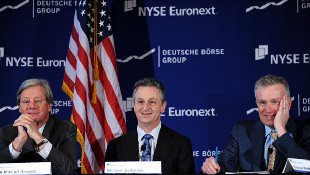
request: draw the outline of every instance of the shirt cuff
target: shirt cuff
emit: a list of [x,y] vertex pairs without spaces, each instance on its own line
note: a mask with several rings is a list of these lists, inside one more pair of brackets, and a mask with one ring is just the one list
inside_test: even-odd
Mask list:
[[11,154],[13,159],[16,159],[21,153],[22,152],[18,152],[13,149],[13,145],[11,144],[13,144],[12,142],[9,146],[9,150]]
[[38,154],[44,158],[45,160],[47,158],[52,148],[52,144],[49,142],[47,142],[42,151],[41,149],[38,153]]

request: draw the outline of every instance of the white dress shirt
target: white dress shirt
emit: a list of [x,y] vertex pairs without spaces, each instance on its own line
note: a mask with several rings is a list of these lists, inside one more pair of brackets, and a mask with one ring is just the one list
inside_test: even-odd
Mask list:
[[154,137],[149,140],[151,147],[151,160],[153,160],[153,156],[155,151],[157,142],[158,140],[159,132],[161,128],[161,121],[158,126],[155,128],[149,133],[145,133],[143,129],[141,129],[138,125],[137,128],[138,137],[139,147],[139,160],[141,161],[142,156],[142,152],[143,152],[141,149],[142,145],[144,144],[144,140],[143,136],[146,134],[150,134]]

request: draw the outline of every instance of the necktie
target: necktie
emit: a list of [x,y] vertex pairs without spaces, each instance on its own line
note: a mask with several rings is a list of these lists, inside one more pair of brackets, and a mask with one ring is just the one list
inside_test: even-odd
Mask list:
[[[271,144],[270,148],[272,148],[272,152],[269,156],[268,167],[268,171],[273,171],[274,169],[274,163],[276,154],[276,150],[274,146]],[[277,138],[277,133],[275,132],[270,132],[270,134],[273,140],[273,143]]]
[[146,134],[143,136],[144,140],[145,149],[143,148],[144,149],[142,153],[142,156],[141,161],[151,161],[151,146],[149,140],[149,139],[153,137],[151,134]]

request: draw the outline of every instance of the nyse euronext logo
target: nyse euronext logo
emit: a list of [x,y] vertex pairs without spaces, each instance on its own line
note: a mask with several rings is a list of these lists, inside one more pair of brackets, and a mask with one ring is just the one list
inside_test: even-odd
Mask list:
[[169,108],[165,110],[167,111],[160,116],[166,116],[166,113],[168,113],[168,116],[171,117],[214,117],[218,115],[215,112],[215,108],[193,109],[179,109],[175,107],[167,107]]
[[268,45],[259,45],[258,48],[255,48],[255,60],[258,61],[266,59],[270,59],[270,64],[284,65],[285,64],[309,64],[310,62],[310,53],[288,53],[272,54],[268,54],[270,53],[269,49],[270,50]]
[[136,0],[125,0],[124,3],[124,12],[128,12],[134,10],[134,8],[138,8],[138,16],[199,16],[214,15],[218,14],[215,7],[214,6],[210,7],[184,8],[179,8],[175,6],[162,6],[142,7],[137,7],[137,5]]
[[8,67],[64,67],[65,65],[65,60],[42,59],[44,58],[42,57],[23,56],[4,56],[4,47],[0,47],[0,62],[5,62],[5,66]]
[[[175,107],[167,107],[166,110],[167,111],[160,116],[166,116],[167,112],[169,117],[206,117],[210,117],[217,116],[216,112],[215,114],[215,109],[213,108],[205,109],[207,108],[201,109],[179,109]],[[132,110],[134,107],[134,101],[132,97],[127,97],[127,99],[123,101],[123,106],[125,110],[125,112],[132,111]]]

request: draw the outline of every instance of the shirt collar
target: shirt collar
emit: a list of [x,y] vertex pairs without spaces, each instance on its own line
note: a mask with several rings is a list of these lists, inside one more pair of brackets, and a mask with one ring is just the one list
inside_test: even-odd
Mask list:
[[271,131],[276,132],[276,130],[274,129],[272,129],[268,126],[264,125],[265,127],[265,138],[271,133],[269,132],[273,132]]
[[41,127],[40,126],[39,131],[42,136],[43,131],[45,127],[46,123]]
[[[155,140],[157,140],[159,135],[159,132],[161,128],[161,122],[160,122],[157,127],[152,130],[149,134],[151,134]],[[144,135],[146,134],[144,130],[142,129],[137,125],[137,129],[138,137],[139,140],[142,140]]]

